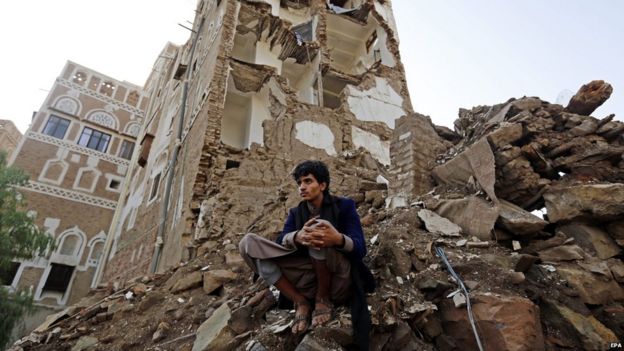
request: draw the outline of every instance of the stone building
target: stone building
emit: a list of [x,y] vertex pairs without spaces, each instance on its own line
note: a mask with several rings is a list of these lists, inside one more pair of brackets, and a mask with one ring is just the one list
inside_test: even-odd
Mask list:
[[158,58],[144,89],[151,102],[146,109],[146,120],[139,134],[137,150],[130,165],[128,186],[123,189],[105,249],[106,260],[97,273],[99,282],[117,281],[165,269],[201,252],[202,246],[225,234],[253,231],[270,236],[280,230],[288,208],[298,201],[289,172],[300,159],[314,158],[338,162],[354,159],[365,165],[349,174],[333,173],[332,186],[348,193],[350,186],[364,181],[364,175],[389,176],[390,148],[396,118],[413,115],[398,47],[398,38],[390,1],[367,0],[293,1],[200,0],[198,4],[190,38],[183,46],[167,44]]
[[0,119],[0,151],[5,151],[7,155],[7,158],[11,156],[13,152],[16,148],[22,136],[20,132],[13,123],[12,121],[8,120]]
[[148,100],[140,87],[124,81],[119,81],[73,62],[67,62],[17,148],[10,163],[26,171],[30,176],[29,183],[21,189],[31,214],[39,227],[55,238],[56,249],[34,260],[15,262],[7,280],[11,290],[30,290],[37,305],[58,308],[75,302],[86,294],[93,283],[94,273],[97,267],[125,178]]

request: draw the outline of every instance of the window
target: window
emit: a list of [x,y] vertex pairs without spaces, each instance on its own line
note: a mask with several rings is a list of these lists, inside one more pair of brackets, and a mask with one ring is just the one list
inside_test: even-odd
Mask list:
[[106,81],[102,83],[100,89],[100,93],[104,94],[108,96],[112,96],[115,87],[112,82],[108,81]]
[[73,82],[81,85],[85,85],[84,84],[87,78],[87,76],[84,72],[78,71],[73,77]]
[[153,180],[152,187],[150,192],[149,201],[153,200],[157,195],[158,193],[159,186],[161,175],[159,172]]
[[115,179],[111,179],[108,187],[111,189],[118,190],[120,186],[121,182],[119,180]]
[[68,287],[71,280],[72,274],[73,276],[74,267],[60,264],[51,263],[51,268],[45,284],[42,291],[49,291],[56,292],[65,293]]
[[20,262],[11,262],[10,266],[6,270],[2,269],[0,271],[0,285],[11,285],[20,266]]
[[123,158],[128,160],[131,159],[134,148],[134,143],[123,139],[119,153],[119,157]]
[[78,142],[79,145],[96,150],[102,152],[106,152],[111,136],[107,134],[101,132],[87,127],[84,128]]
[[51,115],[46,124],[43,130],[43,134],[49,135],[59,139],[63,139],[70,123],[70,121],[66,119],[57,116]]

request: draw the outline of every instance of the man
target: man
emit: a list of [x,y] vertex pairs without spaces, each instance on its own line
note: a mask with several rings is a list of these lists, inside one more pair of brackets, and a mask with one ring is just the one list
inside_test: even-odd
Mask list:
[[[299,334],[308,329],[310,315],[312,327],[323,325],[332,319],[333,303],[341,304],[351,300],[354,329],[359,327],[361,331],[360,335],[368,342],[368,330],[370,323],[364,292],[372,292],[374,282],[371,274],[362,262],[362,258],[366,255],[366,248],[359,217],[353,200],[330,195],[329,190],[330,179],[329,172],[325,164],[319,161],[305,161],[296,166],[292,175],[298,186],[302,200],[297,207],[290,209],[283,231],[274,243],[254,234],[247,234],[239,244],[240,253],[249,266],[269,284],[274,286],[288,299],[295,304],[295,317],[292,328],[292,333]],[[309,300],[314,300],[313,312]]]

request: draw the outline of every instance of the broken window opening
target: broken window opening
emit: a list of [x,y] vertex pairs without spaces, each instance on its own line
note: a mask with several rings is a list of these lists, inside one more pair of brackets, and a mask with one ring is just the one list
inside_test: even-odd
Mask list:
[[378,23],[374,18],[370,17],[365,25],[360,24],[343,16],[335,15],[329,15],[327,18],[327,33],[328,45],[331,59],[330,63],[330,67],[334,69],[347,74],[358,75],[364,73],[376,62],[374,51],[385,45],[385,36],[381,36],[377,33]]
[[299,46],[304,42],[310,42],[314,41],[314,33],[315,35],[314,26],[314,20],[310,20],[309,22],[300,24],[292,27],[291,29],[295,34],[297,38],[298,44]]
[[323,77],[323,82],[322,86],[323,90],[323,106],[334,109],[339,108],[342,104],[341,94],[348,82],[344,80],[328,74]]
[[0,285],[11,285],[17,273],[21,263],[17,262],[11,262],[11,264],[5,269],[0,269]]
[[225,144],[235,148],[242,149],[247,147],[249,132],[251,100],[247,97],[233,92],[227,92],[221,126],[221,141]]
[[293,59],[288,59],[283,63],[282,76],[288,80],[288,85],[296,91],[299,100],[306,103],[316,105],[318,104],[317,76],[318,70],[318,62],[309,63],[304,65],[295,63]]
[[233,168],[239,168],[240,164],[240,162],[239,161],[231,160],[226,160],[226,170]]
[[177,67],[177,68],[174,74],[174,79],[179,80],[181,80],[187,69],[187,65],[180,63]]
[[72,278],[75,267],[61,264],[52,263],[48,276],[43,288],[43,292],[57,292],[63,294],[67,291]]

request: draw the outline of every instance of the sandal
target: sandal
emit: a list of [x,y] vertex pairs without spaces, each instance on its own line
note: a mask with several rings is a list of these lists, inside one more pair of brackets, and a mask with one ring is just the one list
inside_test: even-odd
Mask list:
[[[307,301],[298,303],[296,301],[294,304],[295,312],[295,316],[293,320],[292,328],[291,329],[293,334],[298,335],[306,331],[309,327],[310,310],[311,310],[310,304]],[[297,315],[297,312],[301,306],[307,306],[307,313]],[[302,323],[303,321],[303,328],[298,328]]]
[[[324,325],[332,320],[334,307],[329,299],[322,299],[318,298],[320,299],[316,299],[315,304],[322,304],[328,307],[323,308],[317,308],[313,311],[312,316],[312,326],[313,328]],[[328,315],[329,317],[326,321],[319,323],[315,323],[315,319],[320,316],[325,316]]]

